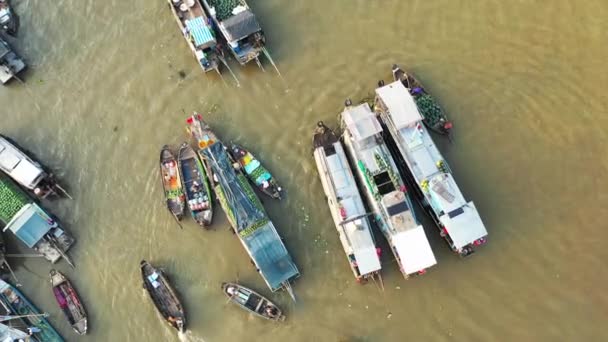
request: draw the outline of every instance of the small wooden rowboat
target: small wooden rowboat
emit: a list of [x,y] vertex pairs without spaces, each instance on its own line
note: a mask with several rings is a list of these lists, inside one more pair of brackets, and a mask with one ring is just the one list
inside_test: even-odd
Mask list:
[[185,207],[185,198],[179,173],[177,160],[167,144],[161,149],[160,158],[160,167],[161,181],[165,197],[167,208],[178,221],[183,218]]
[[158,311],[169,324],[181,333],[184,332],[186,323],[185,312],[183,307],[174,290],[161,270],[155,268],[145,260],[140,261],[140,267],[143,280],[143,285],[149,294]]
[[443,110],[429,93],[425,89],[422,85],[414,76],[414,75],[405,71],[395,64],[392,68],[393,79],[396,81],[401,81],[413,97],[421,114],[424,119],[423,122],[428,128],[439,134],[450,136],[453,125],[448,119],[445,112]]
[[260,191],[269,196],[276,199],[281,199],[281,194],[282,188],[277,183],[272,175],[261,163],[255,156],[241,146],[233,144],[231,149],[231,153],[234,160],[237,161],[243,170],[247,177]]
[[179,152],[179,167],[181,174],[182,182],[188,205],[191,215],[200,226],[207,227],[211,225],[213,216],[213,205],[211,197],[211,192],[208,180],[207,172],[198,155],[189,144],[183,142]]
[[77,293],[69,280],[61,273],[55,270],[51,270],[49,274],[54,295],[60,308],[61,308],[75,332],[81,335],[85,335],[87,332],[87,315],[83,305]]
[[222,283],[222,290],[229,300],[239,306],[243,309],[250,312],[259,317],[274,321],[284,321],[285,317],[280,309],[271,301],[250,289],[235,283]]

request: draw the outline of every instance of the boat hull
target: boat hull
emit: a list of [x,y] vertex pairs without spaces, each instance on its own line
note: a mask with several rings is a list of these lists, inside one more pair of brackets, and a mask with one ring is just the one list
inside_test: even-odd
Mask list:
[[83,335],[87,334],[88,324],[88,320],[86,312],[82,303],[76,291],[69,280],[61,273],[55,270],[51,270],[49,274],[53,292],[59,306],[64,313],[68,321],[76,333]]
[[249,312],[261,318],[277,322],[284,321],[285,317],[277,305],[272,302],[258,293],[250,289],[235,283],[222,283],[221,286],[223,293],[228,297],[229,301],[235,304],[244,310]]
[[281,199],[281,193],[282,189],[278,184],[272,175],[251,152],[238,145],[233,144],[230,150],[233,159],[237,161],[243,170],[249,181],[255,185],[257,189],[266,195],[274,199]]
[[180,332],[184,332],[186,323],[185,311],[176,293],[163,272],[155,268],[144,260],[140,262],[140,267],[143,283],[143,287],[147,291],[157,310],[168,324]]
[[213,216],[213,210],[212,201],[207,172],[196,152],[186,142],[180,147],[179,158],[179,167],[182,183],[188,206],[191,215],[196,222],[203,227],[207,227],[211,225]]

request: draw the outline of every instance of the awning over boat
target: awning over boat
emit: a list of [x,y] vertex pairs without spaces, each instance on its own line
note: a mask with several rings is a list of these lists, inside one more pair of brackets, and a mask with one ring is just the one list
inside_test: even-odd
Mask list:
[[382,101],[390,113],[390,115],[395,126],[398,130],[411,125],[423,119],[413,98],[403,84],[399,81],[394,82],[379,88],[375,90],[377,95]]
[[371,233],[368,219],[365,217],[342,225],[347,238],[351,246],[354,255],[361,275],[365,275],[380,270],[381,266],[374,241]]
[[39,242],[50,229],[54,227],[54,223],[45,215],[41,208],[34,204],[28,204],[22,208],[6,226],[3,231],[11,230],[24,244],[31,248]]
[[11,176],[16,181],[26,187],[31,189],[36,185],[41,175],[44,171],[38,166],[32,163],[32,161],[24,154],[11,144],[4,137],[0,136],[0,169]]
[[471,201],[461,207],[454,210],[443,215],[439,218],[441,223],[443,224],[453,242],[455,247],[459,249],[474,242],[475,241],[488,235],[487,231],[473,202]]
[[254,15],[250,10],[245,10],[235,15],[230,17],[219,24],[223,27],[226,34],[226,39],[231,42],[237,41],[250,35],[256,32],[261,31],[261,28]]
[[190,34],[194,41],[194,44],[197,48],[216,40],[211,31],[211,30],[205,21],[203,17],[197,17],[186,21],[186,26]]
[[29,335],[22,331],[8,326],[4,324],[0,324],[0,342],[4,342],[25,341],[29,336]]
[[357,143],[367,138],[382,132],[382,128],[376,117],[366,102],[357,106],[351,107],[346,107],[342,113],[342,117],[349,131]]
[[284,245],[270,220],[265,225],[257,229],[251,234],[243,238],[243,240],[247,247],[254,261],[259,268],[260,273],[267,283],[273,292],[281,288],[283,283],[299,275],[298,269]]
[[430,267],[437,263],[425,233],[423,227],[419,225],[415,228],[400,232],[393,236],[393,242],[403,266],[403,271],[407,274],[413,274]]

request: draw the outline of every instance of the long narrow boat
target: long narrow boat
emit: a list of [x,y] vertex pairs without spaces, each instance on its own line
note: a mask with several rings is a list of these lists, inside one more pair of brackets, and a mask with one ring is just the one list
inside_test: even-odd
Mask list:
[[237,161],[244,170],[247,177],[260,191],[272,198],[281,199],[281,194],[282,188],[277,183],[275,179],[272,175],[261,163],[255,156],[241,146],[240,145],[232,144],[231,151],[233,159]]
[[474,247],[484,244],[488,233],[473,202],[466,200],[457,185],[449,167],[433,141],[428,131],[422,123],[423,117],[418,110],[414,99],[402,82],[397,81],[376,89],[375,109],[379,114],[396,146],[396,157],[401,158],[407,166],[406,172],[415,185],[414,189],[422,205],[435,222],[440,231],[441,236],[445,238],[452,250],[462,256],[466,256],[474,252]]
[[9,137],[0,134],[0,170],[7,174],[22,187],[39,199],[43,199],[50,196],[62,194],[69,197],[66,191],[60,186],[52,173],[28,152]]
[[395,64],[392,68],[393,81],[401,81],[412,96],[418,108],[420,114],[422,115],[424,124],[430,129],[439,134],[451,136],[453,124],[449,121],[445,112],[434,99],[426,90],[418,79],[416,79],[414,75],[405,71]]
[[169,146],[165,145],[161,150],[160,157],[160,165],[161,185],[162,183],[167,208],[178,221],[183,218],[185,207],[185,197],[179,172],[177,160],[171,151]]
[[41,315],[37,308],[18,290],[8,283],[0,279],[0,301],[5,308],[9,310],[14,315],[21,315],[23,321],[27,327],[35,327],[37,331],[33,336],[37,341],[46,342],[60,342],[64,341],[57,331],[53,328],[43,315]]
[[8,83],[12,78],[18,78],[18,74],[23,71],[26,67],[24,60],[16,53],[4,39],[0,37],[0,81],[4,84]]
[[228,152],[226,147],[206,123],[202,119],[201,115],[196,113],[187,119],[188,129],[199,148],[199,154],[207,163],[214,180],[214,190],[225,213],[232,227],[255,267],[272,292],[282,289],[286,290],[291,297],[296,300],[290,282],[301,274],[293,261],[273,223],[269,218],[249,182],[240,170],[233,167],[233,161]]
[[69,280],[61,273],[53,269],[49,272],[51,286],[56,300],[59,306],[64,313],[68,321],[76,333],[80,335],[84,335],[87,333],[88,325],[87,315],[83,305],[76,291]]
[[12,36],[16,35],[18,29],[18,25],[19,21],[17,16],[12,9],[9,0],[0,0],[0,27],[3,31]]
[[173,289],[164,273],[160,270],[154,267],[143,259],[140,263],[141,274],[143,279],[143,285],[149,294],[157,310],[170,325],[181,333],[184,333],[186,322],[185,311],[174,289]]
[[373,211],[375,224],[382,232],[389,244],[402,273],[406,278],[415,274],[424,274],[428,268],[437,263],[423,228],[416,218],[411,201],[404,182],[401,178],[396,165],[382,136],[382,127],[366,102],[356,106],[347,105],[341,115],[341,124],[345,128],[344,139],[344,145],[353,163],[355,172],[368,206]]
[[246,311],[250,312],[259,317],[274,321],[284,321],[285,317],[277,305],[258,293],[250,289],[235,283],[222,283],[221,287],[224,294],[228,297],[230,301],[236,304]]
[[380,250],[374,240],[369,219],[369,215],[366,211],[342,145],[332,130],[327,127],[323,122],[319,122],[315,130],[313,140],[314,156],[323,188],[326,195],[332,218],[334,222],[350,266],[357,281],[361,282],[380,275],[381,265],[379,255]]
[[10,326],[5,324],[0,323],[0,341],[5,342],[28,342],[29,335],[23,331]]
[[181,174],[183,186],[187,201],[189,210],[192,216],[197,223],[203,227],[207,227],[212,224],[213,212],[213,206],[207,173],[199,157],[189,144],[185,143],[181,145],[179,153],[179,167]]
[[260,67],[259,54],[265,50],[265,36],[255,16],[245,1],[246,0],[202,0],[203,5],[214,22],[216,27],[225,39],[230,50],[238,62],[243,66],[254,59]]
[[167,0],[180,29],[190,49],[204,72],[208,72],[214,70],[220,73],[219,68],[222,53],[220,48],[218,47],[214,32],[210,25],[210,22],[199,0]]

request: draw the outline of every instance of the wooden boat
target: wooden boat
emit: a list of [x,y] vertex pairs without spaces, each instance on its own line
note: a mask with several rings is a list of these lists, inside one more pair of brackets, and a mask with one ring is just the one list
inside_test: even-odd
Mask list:
[[17,75],[25,69],[26,65],[24,61],[10,46],[4,39],[0,38],[0,81],[4,84],[8,83],[13,78],[20,80]]
[[209,184],[206,170],[198,156],[191,146],[187,143],[183,143],[180,148],[179,155],[179,167],[181,174],[182,182],[188,205],[191,214],[197,223],[203,227],[207,227],[211,224],[213,215],[213,206]]
[[18,17],[13,11],[10,4],[9,0],[0,0],[0,27],[3,31],[12,36],[16,35],[18,27]]
[[10,138],[0,134],[0,170],[9,176],[22,187],[36,197],[40,199],[61,195],[71,198],[67,192],[59,185],[54,175],[44,166],[37,160],[33,157],[32,153],[23,148]]
[[33,327],[37,328],[32,337],[37,341],[52,342],[63,342],[64,340],[54,328],[50,324],[46,319],[45,315],[41,315],[37,308],[29,302],[29,300],[18,290],[8,283],[0,279],[0,302],[3,307],[13,315],[20,315],[22,320],[26,327]]
[[181,333],[185,330],[186,321],[185,312],[183,307],[174,290],[170,284],[167,278],[161,270],[155,268],[145,260],[140,261],[140,267],[143,281],[143,285],[149,294],[158,311],[169,324]]
[[210,25],[210,22],[199,0],[167,0],[180,29],[190,48],[201,68],[206,72],[214,70],[219,73],[219,63],[222,58],[222,50],[218,47],[214,32]]
[[239,306],[243,309],[250,312],[259,317],[274,321],[284,321],[285,317],[280,309],[272,302],[256,292],[250,289],[235,283],[222,283],[222,290],[229,300]]
[[439,134],[450,136],[453,125],[448,119],[444,111],[434,99],[425,89],[419,81],[415,78],[413,74],[405,71],[395,64],[392,68],[392,72],[394,81],[401,81],[413,97],[420,112],[424,119],[423,121],[426,126],[433,131]]
[[185,207],[185,197],[179,172],[177,160],[167,144],[161,149],[160,158],[160,166],[161,182],[165,196],[166,204],[167,208],[178,221],[183,218]]
[[260,191],[269,196],[276,199],[280,199],[282,189],[271,174],[249,151],[238,145],[233,144],[231,148],[231,152],[233,159],[239,163],[247,177]]
[[53,292],[57,302],[67,318],[74,331],[80,335],[85,335],[87,332],[87,315],[83,305],[76,291],[69,280],[61,273],[53,269],[49,274]]

